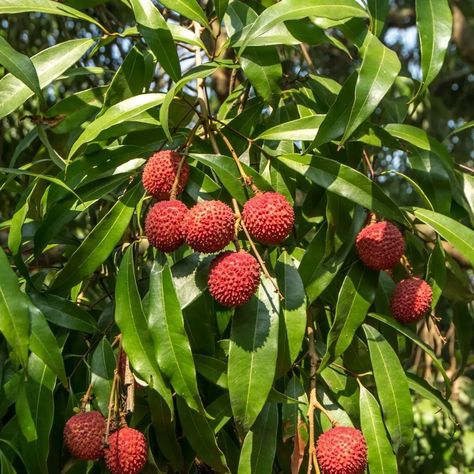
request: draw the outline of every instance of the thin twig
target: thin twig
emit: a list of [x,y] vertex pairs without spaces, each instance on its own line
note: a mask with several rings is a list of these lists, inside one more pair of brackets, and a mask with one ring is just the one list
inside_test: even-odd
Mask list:
[[375,179],[375,172],[372,164],[370,158],[367,153],[366,150],[363,150],[363,157],[370,175],[371,180],[374,181]]
[[84,395],[81,399],[80,408],[81,411],[85,411],[87,403],[88,403],[91,397],[92,387],[93,389],[93,383],[90,383],[88,388]]
[[254,194],[260,193],[260,190],[254,185],[252,177],[248,176],[243,168],[241,163],[232,145],[226,136],[218,128],[217,131],[226,145],[230,152],[237,166],[240,175],[244,184],[250,187]]
[[301,42],[300,46],[303,56],[308,65],[310,70],[313,72],[317,71],[310,55],[306,44],[302,43]]
[[308,308],[307,313],[308,322],[307,323],[308,347],[309,345],[308,353],[310,360],[310,383],[309,406],[307,415],[309,424],[308,466],[307,473],[309,474],[312,472],[313,466],[317,469],[318,463],[315,454],[315,440],[314,417],[314,412],[316,404],[316,376],[318,361],[318,357],[315,348],[314,333],[313,320],[311,308]]
[[170,200],[175,200],[178,193],[178,190],[182,168],[186,159],[187,158],[184,154],[181,158],[177,169],[175,178],[171,189],[170,196]]
[[246,235],[247,239],[254,254],[265,276],[270,280],[274,287],[276,291],[279,295],[280,299],[284,299],[284,297],[280,291],[278,285],[274,280],[269,273],[265,263],[257,249],[246,227],[241,215],[236,199],[232,197],[232,201],[237,221],[240,220],[240,224]]

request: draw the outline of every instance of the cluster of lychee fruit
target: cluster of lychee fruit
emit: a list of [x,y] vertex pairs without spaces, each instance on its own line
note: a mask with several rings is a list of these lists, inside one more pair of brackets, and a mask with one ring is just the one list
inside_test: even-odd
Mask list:
[[[175,198],[185,189],[189,177],[190,171],[184,156],[175,151],[159,151],[148,160],[143,171],[142,180],[145,190],[158,201],[148,212],[145,223],[145,233],[151,245],[163,252],[173,252],[185,243],[195,251],[207,254],[217,253],[223,251],[236,237],[236,216],[230,206],[220,200],[200,201],[190,209],[181,201]],[[208,280],[209,291],[216,301],[227,307],[239,306],[245,304],[257,290],[260,280],[260,265],[254,256],[244,250],[221,252],[212,260],[210,266]],[[269,245],[276,245],[286,239],[291,231],[294,223],[294,212],[292,206],[283,195],[275,192],[258,192],[244,204],[242,215],[243,222],[252,238],[261,243]]]
[[364,436],[358,429],[351,427],[336,426],[330,429],[319,436],[316,445],[316,456],[320,470],[322,474],[364,474],[367,464],[367,445]]
[[[370,224],[362,229],[356,237],[356,247],[360,258],[365,265],[371,269],[391,271],[404,255],[405,244],[403,236],[398,228],[387,220]],[[423,279],[411,276],[397,283],[391,299],[391,311],[394,318],[403,323],[410,323],[419,321],[430,311],[432,299],[432,290],[429,284]]]
[[106,421],[99,411],[82,411],[72,416],[66,423],[63,435],[64,443],[72,455],[81,460],[91,461],[103,458],[109,471],[113,474],[138,474],[146,464],[148,448],[144,435],[138,430],[125,426],[119,428],[111,433],[107,440],[105,440],[106,430]]

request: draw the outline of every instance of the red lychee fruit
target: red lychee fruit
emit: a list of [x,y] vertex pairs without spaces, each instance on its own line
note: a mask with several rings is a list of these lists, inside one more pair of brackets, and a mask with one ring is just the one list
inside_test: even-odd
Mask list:
[[216,301],[225,306],[229,307],[242,305],[249,301],[258,288],[260,280],[260,268],[257,260],[246,251],[241,250],[237,252],[228,251],[219,255],[211,261],[208,281],[209,291]]
[[367,462],[367,447],[365,439],[362,433],[357,429],[350,427],[335,427],[321,434],[317,440],[316,449],[316,456],[322,474],[363,474],[366,468]]
[[356,241],[356,247],[360,258],[365,265],[370,268],[376,270],[389,270],[395,266],[403,255],[404,249],[404,240],[402,235],[396,226],[389,222],[384,221],[368,225],[362,229],[357,236]]
[[400,281],[395,288],[391,301],[391,307],[392,315],[399,321],[403,323],[411,323],[421,320],[427,314],[431,307],[432,297],[432,289],[425,280],[415,277],[411,277]]
[[81,412],[71,417],[65,424],[63,435],[64,443],[71,454],[77,458],[84,460],[94,460],[103,457],[103,440],[106,426],[104,417],[97,411],[91,411],[89,412]]
[[204,201],[197,204],[188,211],[183,223],[185,236],[185,240],[190,247],[196,251],[204,253],[212,253],[220,251],[230,243],[234,236],[235,217],[231,208],[221,201],[215,200],[213,201]]
[[184,243],[184,236],[183,221],[188,210],[186,206],[181,201],[175,200],[169,201],[162,201],[155,204],[150,210],[147,215],[145,223],[145,233],[151,245],[163,252],[173,252]]
[[147,453],[148,449],[146,440],[143,434],[139,431],[135,429],[127,427],[123,427],[112,433],[108,440],[108,445],[104,451],[105,460],[107,467],[112,474],[138,474],[143,468],[147,461]]
[[287,238],[291,231],[294,223],[294,212],[292,206],[282,194],[275,192],[267,192],[257,194],[245,203],[242,214],[245,225],[251,236],[256,240],[262,243],[270,245],[278,244]]
[[[167,150],[165,151],[160,151],[151,156],[145,165],[142,176],[142,180],[145,190],[155,198],[161,200],[165,200],[170,198],[170,193],[177,174],[182,155],[175,151]],[[182,165],[176,194],[180,194],[187,184],[189,177],[189,166],[186,161]]]

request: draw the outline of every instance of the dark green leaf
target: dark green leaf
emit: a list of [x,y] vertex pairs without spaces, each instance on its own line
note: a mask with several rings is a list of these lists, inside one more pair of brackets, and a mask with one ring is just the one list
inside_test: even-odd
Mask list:
[[427,270],[427,280],[431,287],[433,292],[432,304],[432,308],[435,308],[441,296],[444,285],[446,281],[446,268],[445,255],[439,238],[436,242],[428,261]]
[[34,92],[42,102],[43,99],[40,84],[36,70],[32,62],[29,57],[22,54],[17,51],[2,37],[0,37],[0,65],[2,65],[14,76],[20,80]]
[[52,287],[53,290],[65,289],[73,286],[82,281],[84,277],[88,276],[96,270],[110,255],[114,248],[120,240],[128,225],[135,210],[135,207],[142,195],[142,191],[140,185],[135,185],[116,203],[87,236],[78,248],[71,256],[64,267],[57,274]]
[[273,140],[290,140],[294,141],[303,140],[313,140],[318,131],[319,127],[325,116],[323,115],[311,115],[302,118],[274,126],[262,132],[256,139]]
[[396,457],[392,450],[385,428],[380,407],[375,397],[365,388],[361,385],[360,390],[360,402],[361,428],[368,447],[368,462],[371,472],[383,474],[397,474],[398,470]]
[[278,343],[279,301],[278,296],[269,280],[265,277],[261,282],[258,292],[248,303],[237,309],[233,317],[230,340],[228,376],[229,391],[233,414],[237,422],[245,429],[249,429],[253,424],[264,406],[273,383],[277,358]]
[[228,6],[229,0],[214,0],[215,11],[220,20],[222,20],[226,11]]
[[285,155],[278,158],[281,163],[305,177],[314,183],[338,195],[346,198],[360,205],[383,215],[387,218],[402,223],[406,223],[406,219],[398,207],[382,190],[378,185],[361,173],[348,166],[329,159],[318,156],[313,157],[306,155],[302,156],[298,155]]
[[406,375],[394,350],[390,345],[376,329],[364,323],[363,328],[366,335],[379,400],[381,405],[385,423],[396,453],[401,447],[408,448],[413,439],[413,419],[412,404]]
[[423,74],[423,82],[417,94],[418,97],[423,93],[437,76],[442,67],[452,33],[452,16],[450,6],[448,0],[416,0],[416,8],[417,24],[420,42],[421,56],[421,66]]
[[112,381],[114,374],[114,370],[116,366],[116,362],[113,350],[109,341],[104,337],[99,343],[92,354],[91,363],[91,382],[93,385],[93,392],[95,396],[96,402],[100,410],[104,415],[108,413],[109,398],[112,385]]
[[176,11],[185,17],[190,19],[195,20],[205,26],[208,24],[206,15],[196,0],[161,0],[161,3],[166,7],[172,10]]
[[371,30],[374,35],[380,37],[383,30],[386,18],[389,11],[389,3],[385,0],[368,0],[368,5],[371,15]]
[[335,317],[327,338],[327,348],[318,370],[322,370],[344,352],[350,344],[357,330],[364,320],[370,307],[374,300],[377,287],[378,277],[378,273],[369,269],[359,262],[355,262],[344,279],[337,301]]
[[[95,41],[91,39],[76,39],[57,44],[40,52],[31,58],[33,64],[37,72],[41,89],[45,87],[59,76],[68,68],[79,60],[92,45]],[[33,95],[32,90],[23,82],[11,74],[7,74],[0,81],[0,119],[14,111]],[[2,1],[0,8],[0,14],[5,10],[5,2],[10,3],[18,3],[11,0]],[[34,2],[36,6],[34,12],[42,6],[38,2]],[[55,1],[50,4],[58,5]]]
[[140,376],[146,382],[164,399],[170,410],[174,410],[170,392],[165,384],[157,363],[152,337],[148,326],[148,322],[143,309],[136,282],[133,255],[133,244],[127,250],[121,263],[117,279],[116,294],[115,320],[122,334],[122,344],[133,368]]
[[437,232],[450,243],[470,261],[473,266],[474,264],[474,231],[451,218],[435,212],[420,208],[413,208],[413,212],[418,219],[434,228],[435,231]]
[[177,399],[177,405],[179,416],[185,436],[188,441],[201,459],[214,469],[217,473],[228,473],[230,472],[227,466],[224,455],[218,446],[214,436],[214,432],[206,418],[205,414],[201,412],[195,411],[190,408],[185,401],[178,396]]
[[181,76],[181,70],[177,52],[172,35],[165,21],[160,12],[154,5],[151,0],[130,0],[138,26],[138,30],[143,36],[148,45],[155,55],[163,68],[176,83]]
[[189,407],[197,411],[201,410],[202,406],[197,385],[195,368],[188,337],[185,331],[183,317],[170,270],[165,257],[159,255],[153,264],[150,275],[149,312],[148,322],[155,349],[154,354],[161,370],[170,381],[177,394],[187,402]]
[[276,448],[278,421],[278,408],[276,404],[271,403],[267,403],[264,407],[251,429],[246,435],[243,443],[239,463],[238,474],[267,473],[273,472],[272,471]]
[[25,295],[21,292],[18,280],[16,275],[10,267],[8,260],[3,250],[0,247],[0,279],[1,283],[0,288],[0,331],[12,349],[21,364],[26,368],[27,360],[30,325],[27,303]]

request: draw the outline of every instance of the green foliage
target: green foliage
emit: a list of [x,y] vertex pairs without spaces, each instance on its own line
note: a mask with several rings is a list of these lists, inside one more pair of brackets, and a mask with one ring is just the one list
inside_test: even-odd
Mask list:
[[[92,383],[90,407],[108,415],[110,394],[118,379],[122,402],[128,396],[127,423],[145,433],[150,447],[146,472],[307,473],[311,443],[331,426],[328,418],[362,430],[368,446],[368,473],[465,472],[473,462],[472,389],[472,345],[474,309],[474,183],[472,165],[458,149],[458,133],[468,146],[474,117],[437,113],[437,92],[451,63],[461,60],[450,44],[453,18],[448,0],[417,0],[407,19],[417,24],[419,65],[404,55],[408,44],[393,41],[394,11],[387,1],[259,0],[88,1],[4,0],[0,2],[0,197],[0,472],[63,473],[106,472],[104,464],[73,460],[62,444],[62,427]],[[280,246],[255,245],[266,269],[256,294],[241,308],[223,308],[208,294],[207,277],[212,256],[201,255],[184,246],[168,256],[148,246],[143,223],[153,200],[143,190],[140,176],[147,158],[162,148],[182,150],[192,171],[181,200],[189,207],[202,200],[218,199],[241,208],[252,195],[249,180],[261,191],[277,191],[286,197],[295,210],[295,225],[288,239]],[[405,235],[405,258],[389,273],[370,270],[358,259],[354,240],[371,213],[395,223]],[[427,279],[433,290],[433,317],[407,327],[390,315],[390,299],[395,283],[411,274]],[[244,232],[238,233],[236,244],[253,252]],[[437,127],[440,115],[456,125]]]

